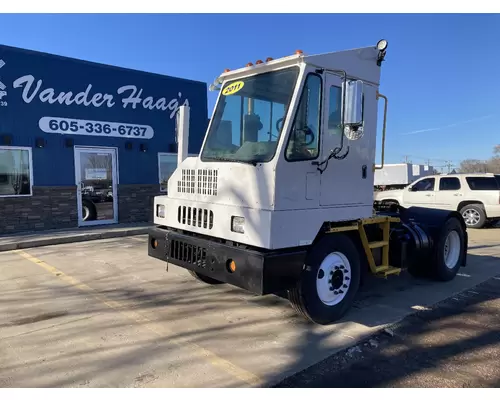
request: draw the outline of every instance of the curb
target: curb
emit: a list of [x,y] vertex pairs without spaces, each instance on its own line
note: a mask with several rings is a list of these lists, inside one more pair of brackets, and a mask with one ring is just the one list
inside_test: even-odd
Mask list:
[[19,242],[3,244],[0,243],[0,252],[31,248],[62,244],[82,242],[103,239],[142,235],[147,233],[150,227],[141,227],[139,228],[134,228],[117,231],[113,231],[91,232],[66,236],[25,240],[24,241],[21,237]]

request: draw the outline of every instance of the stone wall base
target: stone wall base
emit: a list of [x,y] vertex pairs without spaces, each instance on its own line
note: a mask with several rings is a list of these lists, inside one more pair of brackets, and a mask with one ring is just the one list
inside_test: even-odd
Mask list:
[[33,195],[20,197],[0,197],[0,234],[5,234],[29,231],[40,231],[50,229],[60,229],[77,227],[78,223],[76,192],[76,186],[52,187],[35,187],[33,189]]
[[154,197],[161,194],[159,184],[153,185],[139,184],[137,185],[118,185],[118,221],[123,223],[144,222],[153,222],[153,217]]
[[[0,197],[0,235],[56,229],[78,228],[77,198],[76,186],[48,187],[33,187],[33,195],[24,197]],[[159,184],[155,185],[118,185],[118,223],[153,222],[153,214],[154,196],[161,194]]]

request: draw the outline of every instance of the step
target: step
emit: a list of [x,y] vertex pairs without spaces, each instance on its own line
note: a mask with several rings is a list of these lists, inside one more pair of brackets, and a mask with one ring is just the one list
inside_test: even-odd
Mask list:
[[[377,275],[382,277],[386,277],[389,275],[394,275],[392,274],[400,275],[398,274],[402,271],[401,270],[400,268],[390,267],[383,267],[387,269],[385,269],[378,271],[377,270]],[[376,267],[379,268],[381,267]]]
[[391,268],[393,268],[389,266],[385,266],[381,265],[382,266],[376,266],[375,268],[375,272],[376,274],[381,273],[387,271]]
[[371,242],[370,241],[369,246],[371,249],[378,248],[385,246],[389,244],[388,241],[374,241],[376,242]]

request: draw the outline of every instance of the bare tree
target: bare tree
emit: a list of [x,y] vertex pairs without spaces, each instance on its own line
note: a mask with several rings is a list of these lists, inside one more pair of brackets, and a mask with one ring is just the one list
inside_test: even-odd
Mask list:
[[480,160],[474,159],[465,159],[467,160],[463,160],[460,164],[460,172],[465,173],[474,173],[487,172],[488,167],[486,162]]
[[482,160],[470,159],[463,160],[460,164],[460,172],[467,173],[484,173],[486,172],[491,173],[500,174],[500,145],[496,145],[493,149],[493,156],[489,159],[485,161]]

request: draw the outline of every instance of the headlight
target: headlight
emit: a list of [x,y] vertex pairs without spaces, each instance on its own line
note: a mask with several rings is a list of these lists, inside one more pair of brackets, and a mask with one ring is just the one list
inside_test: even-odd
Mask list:
[[244,233],[244,225],[245,221],[244,217],[241,217],[233,216],[231,222],[231,230],[238,233]]
[[157,217],[164,218],[165,218],[165,206],[160,204],[158,204],[156,209],[156,213]]

